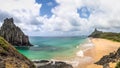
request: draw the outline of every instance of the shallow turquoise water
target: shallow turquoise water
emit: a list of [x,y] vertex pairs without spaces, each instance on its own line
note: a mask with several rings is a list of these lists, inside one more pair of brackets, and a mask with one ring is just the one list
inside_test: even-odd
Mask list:
[[75,55],[76,48],[78,45],[83,44],[86,40],[86,38],[84,37],[39,37],[35,36],[37,37],[31,37],[29,38],[31,43],[35,46],[31,47],[16,47],[20,53],[21,53],[27,57],[32,60],[39,59],[51,59],[55,57],[58,57],[62,55],[63,56],[69,57],[73,55],[74,53]]

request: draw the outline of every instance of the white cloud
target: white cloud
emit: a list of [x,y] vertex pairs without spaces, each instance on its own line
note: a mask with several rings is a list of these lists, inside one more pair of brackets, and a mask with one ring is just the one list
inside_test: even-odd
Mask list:
[[[13,17],[19,19],[20,20],[18,24],[18,22],[14,22],[23,29],[31,31],[37,29],[37,28],[34,24],[34,26],[29,23],[31,23],[31,19],[33,19],[34,17],[34,19],[39,21],[40,20],[36,19],[39,15],[39,10],[41,6],[41,4],[39,4],[35,3],[35,0],[0,0],[0,6],[1,4],[0,9],[0,11],[5,12],[9,14],[10,14],[9,17]],[[8,16],[3,16],[6,17]]]
[[[46,34],[51,33],[50,35],[60,34],[61,35],[72,35],[89,34],[93,29],[94,28],[98,28],[107,31],[119,31],[120,33],[119,27],[120,29],[120,6],[120,0],[84,0],[56,0],[56,2],[60,5],[58,5],[51,10],[53,14],[50,18],[47,18],[47,16],[40,16],[39,8],[40,9],[42,5],[43,4],[39,4],[35,3],[35,0],[0,0],[1,5],[0,7],[0,11],[4,11],[20,20],[19,23],[15,23],[19,26],[24,30],[28,32],[37,31],[36,33],[44,33],[42,34],[48,33]],[[80,17],[78,12],[76,11],[82,7],[87,7],[88,11],[91,13],[88,19],[82,18]],[[54,3],[49,2],[48,5],[52,5]]]

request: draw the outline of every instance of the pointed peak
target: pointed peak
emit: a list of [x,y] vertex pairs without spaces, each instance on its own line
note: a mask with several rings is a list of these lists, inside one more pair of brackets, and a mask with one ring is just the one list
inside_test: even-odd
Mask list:
[[98,31],[96,27],[94,31]]

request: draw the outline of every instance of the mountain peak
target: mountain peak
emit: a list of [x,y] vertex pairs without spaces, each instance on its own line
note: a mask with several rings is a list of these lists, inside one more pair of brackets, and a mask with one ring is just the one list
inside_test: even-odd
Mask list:
[[1,26],[0,35],[1,36],[6,40],[13,45],[18,46],[27,46],[31,45],[29,41],[28,36],[24,34],[22,30],[17,26],[14,24],[14,19],[12,18],[6,18],[4,21],[3,25]]

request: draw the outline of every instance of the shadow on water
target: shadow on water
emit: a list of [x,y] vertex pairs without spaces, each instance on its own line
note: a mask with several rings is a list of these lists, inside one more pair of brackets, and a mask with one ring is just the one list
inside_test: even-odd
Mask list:
[[54,51],[64,50],[64,48],[55,46],[48,45],[42,44],[38,45],[30,46],[16,46],[15,48],[19,50],[25,50],[38,51],[51,51],[49,52]]
[[16,49],[21,50],[29,50],[30,48],[30,46],[15,46]]

